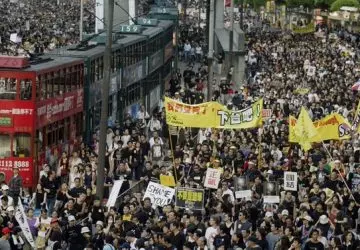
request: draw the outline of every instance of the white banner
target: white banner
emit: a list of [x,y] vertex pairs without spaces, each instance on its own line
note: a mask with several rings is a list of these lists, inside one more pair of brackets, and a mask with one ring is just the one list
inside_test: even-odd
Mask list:
[[95,24],[95,33],[99,33],[97,32],[101,29],[104,29],[104,22],[103,24],[104,18],[104,0],[96,0],[95,6],[96,8],[95,13],[96,13]]
[[269,203],[280,203],[280,197],[278,196],[263,196],[264,200],[263,201],[264,204]]
[[149,182],[146,191],[144,195],[144,199],[146,198],[150,198],[152,203],[153,208],[154,207],[158,206],[162,207],[171,203],[174,195],[175,193],[175,189],[167,187],[157,183],[153,182]]
[[288,171],[284,172],[284,190],[295,191],[297,191],[298,181],[298,177],[296,172],[286,172]]
[[26,239],[33,249],[35,249],[35,243],[30,230],[25,212],[20,198],[18,198],[18,203],[17,207],[15,211],[15,218],[17,221]]
[[235,194],[236,199],[245,198],[251,198],[252,194],[252,191],[250,190],[243,190],[241,191],[236,191]]
[[108,199],[106,206],[107,207],[109,208],[115,206],[116,201],[120,190],[123,183],[123,180],[117,180],[115,181]]
[[208,168],[206,174],[204,186],[205,187],[209,188],[218,189],[218,187],[220,180],[221,174],[219,170],[211,168]]

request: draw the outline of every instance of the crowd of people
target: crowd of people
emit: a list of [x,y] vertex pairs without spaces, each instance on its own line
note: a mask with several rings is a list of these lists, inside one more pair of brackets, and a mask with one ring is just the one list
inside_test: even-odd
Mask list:
[[[350,88],[360,78],[360,68],[357,68],[359,56],[356,40],[344,31],[337,32],[335,36],[316,36],[312,34],[294,34],[287,32],[267,32],[249,29],[247,33],[247,81],[240,89],[231,89],[231,84],[224,90],[219,83],[214,92],[213,100],[230,100],[226,105],[231,109],[241,109],[247,107],[260,98],[264,99],[264,108],[271,110],[272,114],[261,129],[235,130],[221,130],[210,128],[197,129],[167,126],[164,108],[160,105],[154,112],[149,112],[142,106],[135,117],[125,116],[124,122],[108,128],[106,162],[104,185],[104,201],[96,195],[96,183],[98,164],[98,135],[94,133],[94,143],[90,145],[80,144],[75,146],[73,152],[48,155],[47,162],[40,173],[35,191],[22,187],[22,180],[16,167],[10,182],[1,184],[0,225],[1,231],[0,250],[30,249],[109,250],[121,249],[142,250],[229,250],[251,249],[276,250],[324,250],[354,250],[359,248],[358,214],[360,199],[360,138],[354,131],[350,140],[326,141],[322,144],[314,144],[309,152],[303,152],[298,144],[289,143],[289,115],[298,116],[301,107],[306,107],[312,119],[316,120],[334,112],[340,113],[352,123],[354,119],[358,94]],[[160,183],[160,176],[174,176],[178,187],[205,189],[203,209],[195,210],[175,206],[174,200],[162,206],[154,206],[150,198],[143,198],[148,182]],[[183,73],[175,71],[166,95],[185,103],[194,104],[204,102],[207,70],[200,57],[198,62],[187,67]],[[222,171],[219,189],[204,188],[205,171],[210,167]],[[184,43],[184,61],[196,61],[196,57],[185,53],[185,44],[195,44],[191,49],[204,41],[185,31],[180,38]],[[35,240],[32,246],[16,215],[19,204],[25,208],[31,236]],[[297,191],[284,191],[284,171],[298,172]],[[123,180],[115,206],[105,206],[116,180]],[[271,203],[262,200],[269,190],[269,182],[273,185],[272,195],[280,196],[279,202]],[[251,196],[239,199],[234,192],[240,190],[251,190]],[[31,31],[27,39],[44,40],[46,36],[35,37]],[[193,69],[194,65],[199,67],[196,73]],[[38,12],[31,12],[35,19]]]
[[[79,30],[80,16],[80,1],[58,0],[43,1],[39,0],[14,0],[8,1],[2,0],[0,3],[2,7],[0,11],[1,12],[0,21],[1,21],[0,34],[1,39],[0,46],[0,50],[2,54],[17,55],[23,55],[28,56],[28,52],[33,53],[42,53],[57,47],[74,44],[79,41],[80,34]],[[84,17],[83,28],[85,33],[94,33],[95,29],[95,0],[84,0]],[[11,34],[16,34],[15,38],[10,39]]]

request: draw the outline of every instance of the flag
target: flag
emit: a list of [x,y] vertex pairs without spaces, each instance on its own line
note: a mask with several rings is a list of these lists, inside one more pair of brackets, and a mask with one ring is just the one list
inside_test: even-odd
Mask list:
[[352,131],[359,132],[360,129],[359,128],[360,116],[359,118],[360,108],[360,100],[357,106],[356,112],[355,112],[353,124],[351,128]]
[[299,143],[304,151],[308,151],[311,147],[311,138],[315,136],[317,132],[315,127],[308,113],[305,109],[306,108],[302,107],[301,111],[294,129],[295,136],[299,138]]

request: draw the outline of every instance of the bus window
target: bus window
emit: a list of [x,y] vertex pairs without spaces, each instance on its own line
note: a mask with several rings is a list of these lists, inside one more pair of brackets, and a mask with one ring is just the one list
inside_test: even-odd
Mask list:
[[53,95],[54,97],[58,95],[60,90],[61,90],[60,83],[60,75],[58,71],[54,72],[54,75],[53,82],[51,83],[53,87]]
[[9,134],[0,134],[0,156],[1,158],[6,157],[10,157],[11,155],[11,138]]
[[15,156],[20,157],[30,157],[31,139],[31,138],[30,134],[24,133],[15,133],[14,140],[15,141],[14,144]]
[[30,79],[24,79],[20,80],[20,99],[23,100],[31,100],[32,96],[32,80]]
[[15,100],[16,96],[16,79],[14,78],[0,78],[0,99],[11,100]]
[[48,73],[47,76],[47,80],[46,85],[47,89],[46,94],[46,98],[52,98],[53,96],[53,77],[51,73]]

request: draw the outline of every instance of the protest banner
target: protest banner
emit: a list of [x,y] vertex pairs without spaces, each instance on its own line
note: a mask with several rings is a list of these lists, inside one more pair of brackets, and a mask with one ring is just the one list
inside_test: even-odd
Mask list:
[[215,189],[218,189],[219,181],[220,183],[221,172],[219,170],[211,168],[208,168],[206,174],[205,180],[204,187]]
[[305,26],[298,26],[294,25],[292,26],[292,30],[294,33],[301,34],[311,33],[315,32],[315,27],[314,22],[311,22]]
[[216,102],[210,102],[194,105],[185,104],[169,98],[165,97],[166,122],[170,125],[175,126],[189,127],[202,128],[206,128],[210,127],[215,128],[238,129],[258,127],[262,125],[262,116],[263,100],[261,99],[254,103],[249,107],[242,110],[233,111],[227,109],[227,107]]
[[284,174],[284,190],[295,191],[297,191],[297,186],[298,181],[297,179],[298,177],[296,172],[291,172],[285,171]]
[[123,180],[117,180],[115,181],[108,199],[106,206],[107,207],[109,208],[115,206],[116,201],[119,194],[119,192],[123,183]]
[[172,200],[175,193],[175,189],[167,187],[157,183],[153,182],[149,182],[149,183],[145,192],[144,197],[143,199],[148,198],[151,200],[153,207],[159,206],[162,207],[171,203]]
[[242,190],[240,191],[235,191],[235,197],[236,199],[247,198],[251,198],[252,194],[252,191],[250,190]]
[[20,198],[18,198],[18,204],[15,211],[15,218],[18,223],[21,230],[26,239],[33,249],[35,249],[35,242],[32,236],[32,234],[30,230],[27,218]]
[[[313,122],[316,129],[316,135],[310,138],[310,142],[319,142],[327,140],[339,140],[350,139],[350,133],[351,127],[349,122],[343,117],[340,114],[334,113],[327,116],[320,120]],[[298,142],[299,138],[295,134],[294,129],[297,122],[296,118],[292,116],[289,116],[289,142]]]
[[161,173],[160,178],[160,184],[166,186],[170,187],[174,187],[176,185],[175,183],[174,176],[170,175],[162,175]]
[[204,191],[203,189],[183,188],[177,188],[176,191],[176,196],[175,203],[177,207],[185,208],[195,210],[202,210],[204,207]]

